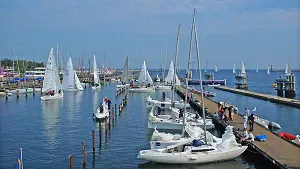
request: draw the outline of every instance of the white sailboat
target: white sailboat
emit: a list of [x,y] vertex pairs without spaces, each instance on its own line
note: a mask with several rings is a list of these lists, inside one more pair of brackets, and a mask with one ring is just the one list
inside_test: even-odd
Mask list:
[[[232,130],[233,126],[227,126],[225,132],[222,136],[222,142],[217,145],[211,145],[207,144],[206,126],[204,104],[202,83],[200,82],[201,93],[202,103],[203,121],[204,125],[204,145],[201,145],[201,142],[194,137],[170,146],[166,148],[150,150],[144,150],[140,151],[137,158],[160,163],[181,164],[192,164],[207,163],[227,160],[235,158],[244,152],[247,148],[247,146],[242,146],[238,144]],[[195,19],[195,8],[194,10],[193,23],[190,42],[190,48],[189,61],[191,56],[192,50],[192,36],[195,36],[197,51],[198,65],[198,69],[200,70],[200,60],[199,55],[198,44]],[[185,109],[183,119],[183,127],[185,124],[186,107]],[[188,86],[188,78],[186,78],[186,86]],[[189,77],[189,62],[188,67],[188,71],[187,77]],[[187,90],[184,98],[187,100]],[[201,82],[201,71],[199,72]]]
[[241,74],[246,74],[246,71],[245,66],[243,60],[242,63]]
[[160,82],[161,81],[158,75],[157,73],[156,82]]
[[63,84],[62,82],[63,90],[66,91],[73,91],[84,90],[80,82],[76,72],[74,71],[71,57],[70,57],[67,63],[67,64],[63,78]]
[[163,75],[163,80],[162,78],[163,82],[164,83],[155,86],[156,89],[161,90],[170,90],[173,88],[169,85],[164,84],[166,83],[165,72],[166,60],[167,56],[168,44],[166,47],[166,52],[164,60],[163,69],[163,73],[162,71]]
[[145,61],[144,61],[142,66],[140,74],[138,79],[138,83],[140,84],[139,86],[135,87],[129,89],[130,92],[138,92],[142,93],[147,92],[145,93],[150,92],[154,92],[155,90],[155,88],[150,84],[153,84],[153,81],[146,67],[146,65]]
[[170,65],[167,77],[165,79],[165,83],[166,81],[167,85],[173,85],[173,80],[175,75],[175,85],[180,85],[180,81],[176,73],[175,72],[174,66],[173,63],[173,59],[170,64]]
[[291,71],[289,63],[286,63],[285,73],[286,75],[290,75],[291,73]]
[[267,71],[267,75],[270,75],[270,69],[268,65]]
[[94,54],[93,66],[93,70],[94,82],[94,86],[92,86],[92,89],[100,89],[101,86],[99,77],[98,72],[98,70],[96,61],[96,57]]
[[128,61],[128,57],[127,55],[126,60],[124,66],[124,67],[121,78],[121,83],[123,84],[119,85],[116,85],[117,88],[121,88],[129,86],[130,85],[125,83],[129,82],[129,68]]
[[219,71],[216,64],[215,66],[215,72],[218,72]]
[[256,69],[256,72],[259,72],[259,69]]
[[59,99],[63,98],[63,93],[58,71],[57,66],[54,55],[53,50],[53,48],[51,48],[49,56],[46,67],[46,69],[44,77],[42,92],[46,92],[46,95],[41,97],[41,100],[48,100]]
[[234,63],[233,74],[236,74],[235,65]]

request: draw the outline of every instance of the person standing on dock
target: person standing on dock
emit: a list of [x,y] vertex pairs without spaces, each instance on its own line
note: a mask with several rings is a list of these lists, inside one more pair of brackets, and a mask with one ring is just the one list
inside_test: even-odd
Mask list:
[[243,116],[243,121],[244,129],[247,130],[248,124],[248,117],[246,113],[246,111]]
[[248,131],[253,131],[254,121],[254,117],[252,113],[248,118],[249,120],[250,130]]
[[229,120],[232,121],[233,107],[231,105],[228,109],[229,113]]
[[250,112],[248,108],[245,108],[245,112],[248,117],[250,116]]

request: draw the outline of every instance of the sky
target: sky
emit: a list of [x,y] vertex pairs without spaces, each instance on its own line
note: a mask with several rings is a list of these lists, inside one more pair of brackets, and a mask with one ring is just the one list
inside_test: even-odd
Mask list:
[[[187,64],[193,8],[196,8],[196,22],[199,44],[199,48],[202,67],[213,68],[216,64],[220,69],[233,68],[234,63],[238,69],[243,60],[247,69],[266,69],[270,63],[276,68],[284,68],[286,62],[290,62],[291,68],[300,68],[300,0],[294,0],[157,0],[84,0],[0,0],[0,59],[7,57],[40,61],[46,61],[51,47],[55,48],[57,43],[62,48],[64,61],[67,61],[69,51],[74,64],[78,64],[79,57],[84,56],[84,64],[96,54],[98,65],[103,64],[106,52],[106,66],[113,68],[123,68],[126,56],[129,56],[129,62],[132,68],[140,68],[145,59],[148,68],[160,68],[165,56],[167,45],[167,65],[175,58],[177,31],[178,25],[181,24],[181,28],[178,57],[180,68],[186,68]],[[13,55],[13,45],[16,49]],[[195,60],[194,53],[191,60]]]

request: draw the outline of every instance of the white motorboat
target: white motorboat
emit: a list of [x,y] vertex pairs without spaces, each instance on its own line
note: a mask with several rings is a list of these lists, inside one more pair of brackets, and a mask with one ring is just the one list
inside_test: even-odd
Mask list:
[[51,49],[47,63],[46,68],[43,84],[42,93],[46,92],[46,95],[41,97],[41,100],[50,100],[59,99],[63,98],[63,92],[62,87],[59,76],[59,72],[57,68],[53,51],[53,48],[51,48]]
[[168,146],[167,148],[148,150],[141,150],[138,155],[137,158],[143,159],[149,161],[161,163],[178,164],[195,164],[208,163],[233,159],[237,157],[243,153],[247,148],[247,146],[242,146],[236,142],[235,136],[233,134],[232,130],[232,126],[227,126],[225,132],[222,136],[222,142],[216,146],[211,145],[207,144],[202,144],[200,140],[195,140],[195,138],[191,138],[174,145]]
[[269,128],[269,126],[279,129],[281,129],[281,127],[278,123],[274,122],[271,122],[265,119],[261,118],[257,115],[254,115],[254,121],[263,127],[267,129]]
[[[155,107],[155,106],[159,107],[163,109],[169,109],[174,103],[174,107],[177,108],[184,108],[184,104],[185,104],[183,100],[178,101],[174,101],[172,105],[172,103],[171,99],[167,98],[166,99],[165,101],[153,100],[150,95],[147,98],[147,103],[148,101],[147,107],[150,108]],[[186,107],[189,108],[190,108],[190,106],[187,102]]]
[[[154,128],[161,129],[178,130],[182,130],[184,125],[183,123],[183,119],[176,115],[178,114],[166,115],[154,115],[156,114],[154,108],[154,106],[149,113],[148,122],[148,127],[149,129]],[[186,115],[186,123],[192,126],[204,127],[204,123],[203,120],[195,118],[195,114],[194,116],[190,116]],[[207,129],[210,129],[214,128],[214,125],[211,119],[205,119]]]
[[63,84],[62,82],[63,90],[66,91],[80,91],[84,90],[80,82],[76,72],[74,71],[71,57],[70,57],[67,63],[67,64],[64,75],[63,76]]
[[98,120],[104,119],[108,117],[109,117],[109,111],[108,106],[104,99],[103,100],[103,101],[99,107],[97,109],[95,114],[94,112],[94,115],[97,121]]
[[92,86],[92,89],[96,90],[94,89],[100,89],[101,86],[99,77],[98,72],[98,70],[96,61],[96,57],[94,54],[93,67],[93,72],[94,82],[94,86]]

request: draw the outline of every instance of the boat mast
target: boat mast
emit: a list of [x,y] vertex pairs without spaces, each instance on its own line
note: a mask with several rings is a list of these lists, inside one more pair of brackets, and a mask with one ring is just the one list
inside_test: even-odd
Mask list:
[[104,81],[103,85],[105,86],[105,69],[106,55],[106,45],[105,43],[104,50],[104,58],[103,71]]
[[[59,47],[57,43],[57,48],[56,52],[57,56],[57,62],[55,63],[59,63]],[[60,70],[60,66],[58,66],[57,68],[58,70],[58,74]]]
[[183,123],[182,136],[184,136],[185,128],[185,124],[186,108],[187,101],[188,89],[188,83],[190,71],[190,60],[192,53],[192,45],[193,33],[194,29],[195,17],[195,12],[194,10],[193,20],[191,32],[190,41],[189,51],[188,64],[187,70],[186,85],[185,99],[184,104],[184,108]]
[[[177,62],[178,58],[178,52],[180,36],[180,28],[181,24],[179,24],[178,28],[177,39],[176,46],[175,61],[174,70],[173,79],[172,94],[172,103],[174,102],[175,88],[176,71]],[[173,105],[174,107],[174,104]]]
[[165,72],[166,60],[167,56],[168,44],[166,46],[166,50],[165,55],[163,69],[163,87],[165,84]]
[[194,7],[194,28],[195,34],[194,34],[196,42],[196,48],[198,63],[199,76],[201,93],[202,107],[203,118],[204,130],[204,137],[205,143],[207,143],[206,136],[206,126],[205,109],[204,99],[203,92],[202,80],[201,69],[200,59],[199,52],[199,48],[197,34],[195,20],[195,10],[196,10]]
[[126,60],[126,78],[125,85],[127,81],[128,83],[129,79],[128,75],[129,71],[128,58],[128,57],[127,55]]

